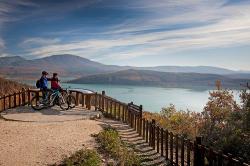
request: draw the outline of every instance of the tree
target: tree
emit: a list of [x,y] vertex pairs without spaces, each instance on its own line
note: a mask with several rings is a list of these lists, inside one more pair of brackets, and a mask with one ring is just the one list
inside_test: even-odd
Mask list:
[[242,100],[243,105],[238,105],[234,99],[233,93],[231,91],[219,89],[215,91],[210,92],[209,100],[204,108],[204,111],[202,112],[203,120],[200,130],[200,134],[204,137],[204,145],[211,146],[215,149],[221,150],[225,153],[230,153],[236,156],[244,158],[246,161],[250,161],[249,157],[250,155],[250,148],[249,125],[250,116],[249,111],[249,104],[250,94],[246,91],[242,91],[240,96]]

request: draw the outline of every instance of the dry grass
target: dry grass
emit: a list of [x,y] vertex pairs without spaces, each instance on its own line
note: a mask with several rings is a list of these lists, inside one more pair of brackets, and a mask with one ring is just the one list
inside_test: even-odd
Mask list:
[[29,88],[30,86],[23,84],[13,81],[2,78],[0,78],[0,96],[2,96],[7,94],[11,94],[18,91],[22,90],[22,88]]

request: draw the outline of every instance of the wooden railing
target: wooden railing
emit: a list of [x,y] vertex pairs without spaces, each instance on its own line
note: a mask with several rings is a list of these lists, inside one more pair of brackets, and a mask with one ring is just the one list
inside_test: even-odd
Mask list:
[[119,120],[129,125],[155,150],[159,153],[172,165],[191,166],[206,166],[204,165],[213,166],[250,166],[249,164],[245,163],[240,159],[238,159],[229,154],[224,154],[221,152],[216,151],[203,145],[202,144],[202,137],[197,137],[195,141],[190,140],[180,136],[180,135],[173,133],[162,127],[153,119],[149,120],[142,117],[143,110],[142,106],[135,105],[133,102],[129,103],[124,103],[105,95],[105,93],[103,90],[102,94],[96,94],[95,97],[96,97],[95,108],[102,111],[106,116],[116,120]]
[[[106,95],[104,90],[101,94],[95,93],[90,94],[77,91],[70,91],[76,98],[76,105],[90,110],[91,109],[102,111],[105,116],[122,122],[127,124],[135,130],[146,142],[150,146],[155,150],[162,156],[165,157],[167,162],[172,165],[191,166],[202,166],[206,165],[211,166],[250,166],[249,164],[245,163],[240,159],[238,159],[229,154],[224,154],[202,145],[202,137],[197,137],[195,141],[190,140],[182,137],[177,134],[173,133],[162,127],[153,119],[149,120],[142,117],[143,109],[141,105],[140,106],[136,105],[132,102],[128,104],[115,99]],[[5,95],[0,98],[0,112],[8,109],[17,107],[29,104],[32,96],[36,95],[41,92],[34,90],[24,90],[11,94]]]

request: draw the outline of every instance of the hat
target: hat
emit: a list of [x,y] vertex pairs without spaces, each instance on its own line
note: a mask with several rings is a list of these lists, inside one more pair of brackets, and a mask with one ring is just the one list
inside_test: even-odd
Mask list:
[[48,75],[48,72],[44,71],[43,70],[42,75]]

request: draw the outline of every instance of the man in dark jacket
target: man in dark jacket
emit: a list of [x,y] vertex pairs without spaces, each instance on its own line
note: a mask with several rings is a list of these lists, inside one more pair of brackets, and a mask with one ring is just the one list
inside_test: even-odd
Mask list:
[[44,72],[43,70],[42,75],[40,79],[40,88],[42,92],[43,96],[43,99],[46,100],[47,100],[48,96],[48,81],[50,81],[50,78],[47,78],[48,73],[45,71]]

